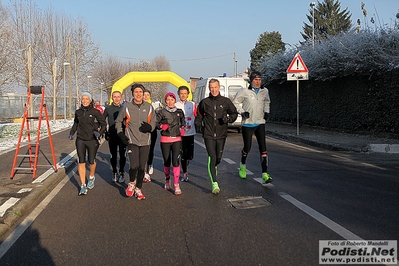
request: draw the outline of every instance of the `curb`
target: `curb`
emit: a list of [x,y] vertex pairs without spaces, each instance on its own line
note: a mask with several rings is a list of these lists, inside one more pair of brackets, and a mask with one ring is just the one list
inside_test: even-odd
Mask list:
[[48,192],[54,188],[76,165],[76,159],[72,158],[66,168],[58,168],[58,171],[50,175],[44,182],[37,184],[27,196],[22,198],[15,206],[7,211],[4,218],[4,223],[0,224],[0,239],[4,240],[8,232],[21,220],[30,212],[30,210],[36,206],[47,196]]

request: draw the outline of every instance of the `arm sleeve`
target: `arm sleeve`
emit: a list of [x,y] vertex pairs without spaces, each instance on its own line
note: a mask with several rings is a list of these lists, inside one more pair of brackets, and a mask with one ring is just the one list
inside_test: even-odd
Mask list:
[[106,128],[107,124],[103,114],[100,112],[98,112],[96,119],[98,120],[100,128],[99,133],[102,135],[106,130]]
[[180,110],[180,126],[186,126],[185,116],[183,110]]
[[122,126],[124,121],[125,115],[125,111],[126,107],[123,107],[119,113],[115,121],[115,127],[117,131],[117,133],[123,132],[123,128]]
[[201,101],[198,106],[197,109],[197,116],[195,118],[195,123],[196,129],[201,127],[202,125],[203,114],[202,105],[202,101]]
[[271,100],[270,102],[269,92],[267,88],[265,88],[266,92],[267,92],[266,94],[264,106],[264,112],[269,113],[270,113],[270,104]]
[[229,116],[228,119],[229,123],[233,123],[237,118],[238,114],[237,110],[235,106],[231,101],[229,98],[228,101],[229,103],[227,112]]
[[150,119],[150,123],[149,124],[151,125],[152,129],[153,130],[151,131],[156,130],[156,126],[157,122],[156,114],[155,110],[151,104],[151,112],[150,117],[151,115]]
[[74,134],[77,130],[78,123],[78,119],[76,113],[75,114],[74,123],[70,131],[70,135],[74,135]]
[[242,108],[242,103],[244,99],[244,90],[241,90],[237,92],[234,98],[233,103],[236,108],[238,113],[242,113],[246,111]]

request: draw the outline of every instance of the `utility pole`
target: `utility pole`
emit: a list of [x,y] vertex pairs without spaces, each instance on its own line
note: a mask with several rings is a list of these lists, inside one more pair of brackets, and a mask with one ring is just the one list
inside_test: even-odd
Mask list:
[[315,17],[314,10],[315,2],[311,2],[310,5],[312,8],[312,45],[314,49],[315,39],[315,24],[314,26],[315,21]]
[[[73,100],[72,93],[71,75],[71,64],[69,64],[68,67],[68,85],[69,91],[68,89],[69,97],[69,111],[68,115],[70,119],[72,116],[72,98]],[[71,63],[71,50],[70,43],[70,39],[68,36],[68,58],[67,62]]]
[[[32,48],[30,44],[28,45],[27,56],[27,69],[28,85],[27,83],[28,91],[31,85],[32,87]],[[30,99],[28,112],[29,114],[29,116],[33,116],[33,101],[32,96]],[[32,120],[30,120],[30,127],[33,128],[34,128],[34,121]]]
[[56,121],[56,90],[57,92],[56,85],[56,77],[57,67],[56,69],[57,60],[58,59],[54,58],[53,69],[53,122],[55,125]]
[[234,51],[234,74],[236,78],[237,76],[237,65],[236,54]]

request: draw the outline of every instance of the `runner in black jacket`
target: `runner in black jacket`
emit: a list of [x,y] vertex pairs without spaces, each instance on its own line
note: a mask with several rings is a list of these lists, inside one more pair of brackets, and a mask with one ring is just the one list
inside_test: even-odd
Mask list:
[[[108,119],[108,130],[106,139],[108,140],[109,149],[110,153],[110,161],[113,173],[112,181],[114,182],[125,183],[124,172],[124,168],[126,164],[126,146],[118,136],[117,131],[115,125],[115,121],[122,107],[121,102],[122,97],[121,92],[115,90],[112,94],[112,104],[107,106],[104,112],[105,119]],[[117,168],[117,161],[118,147],[119,149],[119,175]]]
[[[98,140],[105,131],[106,129],[106,122],[103,115],[93,107],[92,97],[90,93],[84,91],[81,98],[82,105],[75,113],[74,123],[70,131],[69,138],[71,140],[73,139],[73,135],[77,132],[76,144],[76,148],[78,156],[78,170],[81,183],[81,187],[79,195],[83,195],[87,194],[87,189],[92,189],[94,186],[96,164],[95,159],[99,144]],[[86,187],[86,164],[85,166],[86,150],[88,157],[90,173],[88,182]]]
[[234,122],[237,118],[238,114],[236,108],[229,98],[220,95],[220,82],[216,79],[211,79],[209,82],[209,88],[210,92],[209,97],[205,98],[199,103],[197,111],[198,111],[195,121],[197,132],[202,132],[202,134],[208,155],[208,171],[212,184],[212,194],[219,194],[220,190],[217,180],[217,166],[221,161],[224,147],[228,131],[228,123]]

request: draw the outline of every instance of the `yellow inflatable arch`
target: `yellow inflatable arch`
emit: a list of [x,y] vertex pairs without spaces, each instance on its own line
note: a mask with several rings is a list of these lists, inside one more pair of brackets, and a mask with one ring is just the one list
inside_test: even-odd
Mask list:
[[131,84],[141,82],[167,82],[173,85],[177,88],[184,85],[188,87],[190,92],[188,99],[192,101],[192,95],[189,83],[175,73],[168,71],[159,71],[157,72],[130,72],[128,73],[116,82],[114,84],[112,87],[111,96],[110,102],[112,102],[112,94],[114,91],[118,91],[122,92],[124,89],[128,88]]

